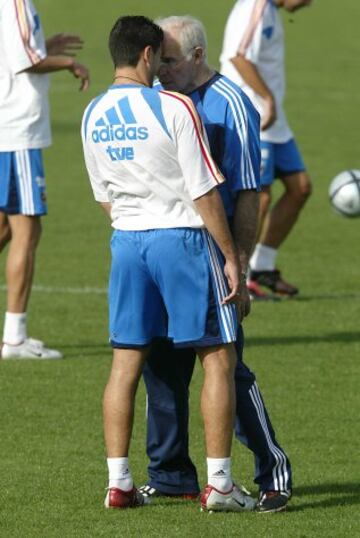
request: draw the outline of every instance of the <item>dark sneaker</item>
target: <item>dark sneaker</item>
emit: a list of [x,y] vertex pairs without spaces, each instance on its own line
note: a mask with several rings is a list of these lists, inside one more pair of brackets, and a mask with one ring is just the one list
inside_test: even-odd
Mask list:
[[288,297],[292,297],[298,294],[299,292],[298,288],[284,280],[283,279],[279,270],[276,269],[271,271],[255,271],[253,270],[250,272],[249,281],[268,288],[273,292],[279,296]]
[[172,497],[181,498],[185,500],[195,500],[199,497],[199,493],[186,493],[172,494],[163,492],[146,484],[138,489],[141,494],[146,498],[150,499],[156,497]]
[[266,293],[262,288],[257,282],[252,280],[248,280],[246,285],[249,293],[250,299],[253,301],[268,301],[277,300],[280,299],[273,294]]
[[267,513],[280,512],[286,510],[287,504],[291,496],[291,492],[287,491],[267,491],[263,492],[260,492],[259,498],[256,510],[261,513]]
[[149,503],[149,499],[145,499],[145,498],[134,486],[132,490],[124,491],[118,488],[113,487],[108,489],[104,504],[105,508],[119,508],[119,509],[139,507]]

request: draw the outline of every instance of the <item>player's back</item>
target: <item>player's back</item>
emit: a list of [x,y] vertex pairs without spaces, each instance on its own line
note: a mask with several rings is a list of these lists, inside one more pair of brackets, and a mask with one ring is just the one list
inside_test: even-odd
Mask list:
[[123,229],[140,229],[187,226],[202,226],[202,222],[194,209],[192,200],[210,190],[215,184],[214,178],[218,175],[216,168],[208,159],[208,151],[202,139],[196,115],[191,109],[192,105],[190,100],[178,94],[157,91],[138,85],[114,85],[90,104],[84,114],[82,131],[85,157],[95,195],[99,201],[106,201],[100,197],[106,194],[107,200],[112,202],[114,226]]

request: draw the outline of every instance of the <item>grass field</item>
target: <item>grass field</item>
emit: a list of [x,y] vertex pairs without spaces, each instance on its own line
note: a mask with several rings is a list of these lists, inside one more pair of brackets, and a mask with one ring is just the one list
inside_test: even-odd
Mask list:
[[[44,220],[44,233],[39,252],[36,279],[30,307],[30,334],[63,351],[67,360],[56,362],[11,361],[0,363],[0,536],[26,538],[122,536],[141,537],[212,537],[223,536],[308,538],[360,536],[359,506],[360,502],[359,422],[360,298],[359,280],[360,264],[360,220],[348,220],[333,213],[327,199],[328,184],[335,174],[346,168],[360,168],[359,130],[360,86],[358,23],[360,16],[359,0],[316,0],[312,8],[284,19],[287,41],[288,95],[286,108],[314,183],[314,193],[293,233],[280,252],[279,265],[302,290],[298,300],[253,305],[252,315],[245,323],[247,342],[245,360],[255,371],[279,439],[292,460],[295,481],[294,496],[287,513],[278,515],[238,514],[205,516],[193,502],[160,500],[142,510],[108,513],[102,508],[107,476],[102,436],[101,399],[112,356],[107,344],[106,284],[109,261],[108,242],[110,231],[106,219],[93,201],[82,160],[78,125],[86,103],[112,81],[112,71],[106,48],[108,30],[119,14],[161,15],[190,13],[203,19],[209,34],[211,63],[217,65],[225,19],[233,1],[220,2],[160,1],[52,1],[36,0],[47,35],[63,30],[82,33],[87,45],[79,58],[92,69],[92,88],[86,96],[77,92],[77,83],[67,74],[53,75],[51,95],[54,144],[45,154],[51,215]],[[133,472],[138,485],[146,481],[145,426],[145,394],[142,384],[137,399],[137,413],[131,455]],[[198,396],[202,377],[198,367],[192,384],[191,451],[203,484],[205,480],[204,454]],[[250,452],[234,444],[234,475],[257,494],[252,480],[253,464]],[[0,301],[3,312],[5,308],[4,279],[2,275]],[[3,276],[4,254],[0,261]]]

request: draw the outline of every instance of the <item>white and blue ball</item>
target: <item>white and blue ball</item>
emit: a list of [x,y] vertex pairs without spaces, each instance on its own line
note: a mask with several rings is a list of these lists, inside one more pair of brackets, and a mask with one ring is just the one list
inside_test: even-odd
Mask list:
[[360,217],[360,170],[347,170],[338,174],[332,181],[329,188],[329,195],[331,203],[335,211],[347,217]]

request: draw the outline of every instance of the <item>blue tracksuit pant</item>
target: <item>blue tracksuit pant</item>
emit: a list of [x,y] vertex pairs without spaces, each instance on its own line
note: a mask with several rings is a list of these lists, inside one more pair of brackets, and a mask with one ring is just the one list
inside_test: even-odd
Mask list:
[[[169,342],[160,340],[155,342],[145,364],[143,373],[148,395],[148,412],[147,453],[150,459],[148,470],[150,479],[148,484],[166,494],[199,493],[199,487],[196,469],[189,455],[188,423],[189,417],[189,387],[195,363],[195,352],[191,349],[175,349]],[[254,481],[262,491],[269,490],[287,490],[292,487],[290,461],[275,439],[275,434],[258,388],[255,376],[242,361],[243,343],[243,333],[240,327],[236,345],[238,358],[235,374],[236,394],[237,403],[235,432],[237,439],[247,446],[255,455],[255,472]]]

